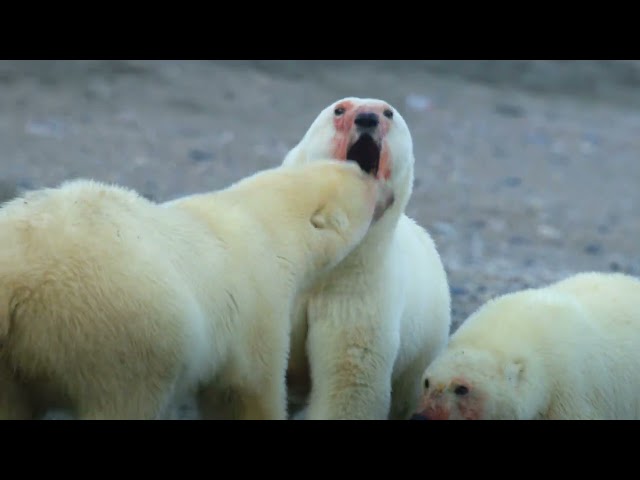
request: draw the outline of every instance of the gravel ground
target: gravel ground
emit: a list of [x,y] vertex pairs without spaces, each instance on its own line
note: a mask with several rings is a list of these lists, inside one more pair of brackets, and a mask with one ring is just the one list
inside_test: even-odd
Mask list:
[[448,272],[453,296],[454,329],[483,302],[493,296],[525,287],[540,285],[581,270],[617,270],[640,274],[640,260],[634,239],[640,238],[640,218],[633,213],[640,196],[640,93],[640,63],[636,61],[457,61],[277,62],[255,61],[0,61],[0,199],[9,198],[21,190],[54,185],[67,178],[87,177],[124,184],[156,200],[222,187],[257,170],[277,165],[323,107],[343,96],[377,97],[389,101],[403,114],[413,134],[416,157],[416,181],[408,213],[433,234]]

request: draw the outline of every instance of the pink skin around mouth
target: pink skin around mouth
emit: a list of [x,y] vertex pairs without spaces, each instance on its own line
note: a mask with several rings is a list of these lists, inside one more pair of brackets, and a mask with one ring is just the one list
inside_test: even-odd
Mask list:
[[430,420],[448,420],[450,415],[449,410],[443,406],[438,404],[433,404],[422,410],[421,414]]
[[390,107],[382,105],[361,105],[356,108],[353,103],[349,101],[345,101],[335,106],[335,108],[341,107],[345,109],[345,113],[338,117],[333,118],[336,134],[333,139],[334,147],[332,154],[335,159],[346,160],[347,151],[353,138],[354,124],[355,117],[358,113],[365,112],[372,112],[377,113],[381,121],[379,131],[382,146],[380,156],[380,161],[378,171],[378,178],[389,179],[391,174],[390,158],[388,144],[386,137],[389,127],[389,121],[383,114],[384,110]]
[[[451,409],[447,404],[447,395],[440,392],[427,392],[424,397],[417,412],[430,420],[448,420],[451,416]],[[462,418],[468,420],[477,420],[481,418],[483,408],[483,397],[476,394],[472,399],[471,397],[459,398],[455,397],[449,400],[455,402],[457,408]],[[452,383],[456,385],[464,385],[471,391],[472,387],[467,381],[460,377],[452,378]]]

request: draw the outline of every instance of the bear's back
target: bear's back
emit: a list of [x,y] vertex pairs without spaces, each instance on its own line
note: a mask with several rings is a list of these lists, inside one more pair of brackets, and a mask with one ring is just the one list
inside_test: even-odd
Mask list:
[[[159,213],[160,209],[155,204],[140,196],[134,191],[89,180],[75,180],[63,184],[58,187],[31,191],[3,205],[0,209],[0,244],[3,250],[0,256],[0,265],[8,276],[13,267],[29,265],[38,271],[61,260],[70,268],[75,264],[92,264],[98,259],[110,259],[113,265],[126,265],[150,256],[162,258],[169,245],[169,240],[164,238],[168,216]],[[14,259],[20,259],[17,265]]]
[[634,277],[619,273],[606,273],[588,272],[579,274],[559,282],[551,286],[552,290],[573,296],[588,311],[593,322],[606,333],[622,337],[633,336],[640,342],[640,280]]

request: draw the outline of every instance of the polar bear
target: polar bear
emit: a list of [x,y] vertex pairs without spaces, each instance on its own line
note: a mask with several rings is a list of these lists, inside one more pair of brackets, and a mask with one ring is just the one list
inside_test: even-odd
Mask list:
[[150,202],[133,191],[88,180],[73,180],[55,188],[35,191],[4,204],[0,211],[0,418],[38,418],[48,409],[69,409],[77,419],[162,419],[171,404],[218,386],[236,393],[238,419],[286,419],[286,374],[292,302],[296,294],[337,263],[353,249],[393,202],[393,191],[354,164],[328,160],[313,166],[281,167],[259,172],[215,193],[193,195],[162,204]]
[[545,287],[510,293],[489,301],[468,318],[453,335],[446,350],[426,369],[424,377],[424,396],[415,419],[640,419],[640,280],[623,274],[590,272],[578,274]]
[[427,365],[445,346],[450,332],[450,294],[445,270],[433,240],[425,230],[404,214],[413,186],[414,153],[410,131],[402,116],[393,106],[382,100],[351,97],[336,101],[321,112],[301,140],[284,158],[284,166],[312,163],[325,157],[355,161],[365,170],[388,181],[395,195],[395,204],[368,233],[360,245],[329,274],[299,296],[294,317],[288,380],[291,402],[301,410],[292,418],[301,419],[407,419],[417,407],[421,392],[421,377]]

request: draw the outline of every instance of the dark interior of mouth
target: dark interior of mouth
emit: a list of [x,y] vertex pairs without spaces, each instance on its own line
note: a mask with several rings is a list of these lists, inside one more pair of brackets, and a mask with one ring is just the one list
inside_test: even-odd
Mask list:
[[367,134],[362,134],[354,144],[347,150],[347,160],[351,160],[357,162],[363,171],[373,175],[377,175],[380,161],[380,148],[371,136]]

